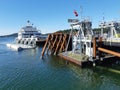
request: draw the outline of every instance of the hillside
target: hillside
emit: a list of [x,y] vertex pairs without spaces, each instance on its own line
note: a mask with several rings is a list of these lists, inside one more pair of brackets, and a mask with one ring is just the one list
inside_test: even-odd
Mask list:
[[[62,30],[59,30],[54,33],[60,33],[69,34],[71,30],[72,29],[66,29]],[[14,36],[12,37],[17,37],[19,35],[17,33],[13,33],[13,34],[1,36],[0,37],[9,37]],[[100,28],[94,28],[93,31],[95,34],[99,34],[100,32]],[[73,29],[73,33],[79,31],[77,29]],[[45,33],[47,34],[42,34],[44,35],[48,35],[50,33]]]
[[[60,33],[66,33],[64,34],[69,33],[70,33],[71,29],[67,29],[65,30],[59,30],[55,32]],[[93,31],[95,34],[99,34],[100,32],[100,28],[94,28]],[[73,29],[73,33],[79,30],[77,29]]]
[[1,37],[9,37],[14,36],[12,37],[17,37],[19,35],[17,33],[13,33],[13,34],[0,36]]

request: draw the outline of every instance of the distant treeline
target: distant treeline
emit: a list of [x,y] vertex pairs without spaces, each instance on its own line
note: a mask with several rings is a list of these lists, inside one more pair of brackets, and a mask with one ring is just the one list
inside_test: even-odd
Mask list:
[[[60,33],[69,34],[71,30],[72,29],[66,29],[64,30],[59,30],[55,33]],[[78,29],[73,29],[72,33],[73,31],[73,33],[78,31]]]
[[13,34],[1,36],[0,37],[12,37],[10,36],[14,37],[17,37],[18,35],[18,33],[13,33]]
[[[66,34],[70,33],[71,29],[66,29],[64,30],[58,30],[57,33],[63,33],[65,34],[68,33]],[[101,30],[100,28],[94,28],[93,31],[95,34],[100,34]],[[73,33],[78,31],[78,29],[73,29]],[[104,33],[108,31],[108,29],[106,29],[105,28]]]
[[[72,29],[66,29],[62,30],[59,30],[54,33],[60,33],[69,34],[71,30]],[[95,34],[100,34],[101,33],[101,29],[99,28],[94,28],[93,31]],[[13,33],[13,34],[1,36],[0,37],[8,37],[12,36],[17,37],[19,35],[17,33]],[[78,29],[73,29],[72,33],[73,32],[74,33],[78,31]],[[104,33],[107,33],[109,29],[104,29]],[[43,35],[47,35],[51,33],[45,33],[47,34],[41,34]]]
[[[95,28],[93,29],[92,29],[94,34],[101,34],[101,28]],[[72,29],[67,29],[63,30],[60,30],[56,32],[61,33],[67,34],[65,33],[69,34],[71,30]],[[103,31],[103,33],[108,33],[109,29],[110,28],[105,28]],[[78,31],[78,29],[73,29],[73,33]]]
[[[1,37],[12,37],[10,36],[14,37],[17,37],[18,35],[18,33],[13,33],[13,34],[0,36]],[[51,33],[45,33],[47,34],[43,34],[41,35],[46,36]]]

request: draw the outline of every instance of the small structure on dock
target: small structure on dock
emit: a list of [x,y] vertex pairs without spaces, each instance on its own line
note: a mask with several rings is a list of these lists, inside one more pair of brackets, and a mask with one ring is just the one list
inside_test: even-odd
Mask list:
[[[73,44],[72,51],[67,51],[59,54],[59,56],[64,58],[72,62],[82,66],[83,63],[91,61],[93,62],[93,32],[91,26],[92,28],[92,22],[89,20],[84,20],[80,22],[75,22],[70,24],[71,28],[71,32],[73,40],[72,43]],[[75,28],[79,29],[78,30],[76,34],[74,36],[72,32],[72,30]]]

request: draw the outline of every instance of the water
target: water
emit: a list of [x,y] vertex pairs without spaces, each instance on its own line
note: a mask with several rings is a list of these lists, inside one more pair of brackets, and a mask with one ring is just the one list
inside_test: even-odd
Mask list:
[[83,69],[78,66],[75,66],[72,64],[67,65],[65,61],[60,58],[56,57],[58,56],[53,56],[45,55],[44,59],[41,59],[40,56],[42,49],[42,47],[37,47],[36,49],[26,50],[18,52],[12,50],[6,47],[5,44],[14,40],[14,37],[9,37],[4,38],[0,38],[0,90],[120,90],[120,74],[115,73],[111,72],[98,68],[85,68]]

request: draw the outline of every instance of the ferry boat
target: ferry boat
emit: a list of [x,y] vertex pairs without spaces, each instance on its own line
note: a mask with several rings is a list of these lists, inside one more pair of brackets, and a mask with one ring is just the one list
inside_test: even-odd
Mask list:
[[26,26],[21,28],[21,29],[18,33],[18,37],[15,39],[21,40],[19,39],[25,38],[29,38],[33,37],[36,38],[36,41],[43,39],[43,40],[46,39],[46,38],[47,37],[42,35],[40,30],[38,30],[35,26],[34,28],[33,23],[32,25],[28,19],[27,24]]
[[8,47],[13,49],[17,51],[19,51],[27,49],[35,49],[37,47],[36,44],[36,40],[35,39],[37,38],[32,37],[34,38],[30,37],[32,38],[26,38],[16,39],[14,43],[10,43],[6,44],[7,46]]
[[18,37],[16,38],[14,43],[12,44],[6,44],[7,46],[13,49],[18,51],[26,49],[31,49],[36,48],[36,42],[40,40],[46,40],[46,37],[48,36],[42,36],[41,31],[40,33],[40,29],[39,31],[36,27],[32,27],[34,26],[30,23],[29,19],[27,22],[27,26],[21,28],[21,29],[18,33]]
[[103,39],[103,43],[106,45],[118,47],[120,47],[120,22],[116,21],[111,21],[109,22],[104,22],[100,23],[99,27],[101,28],[101,36]]

